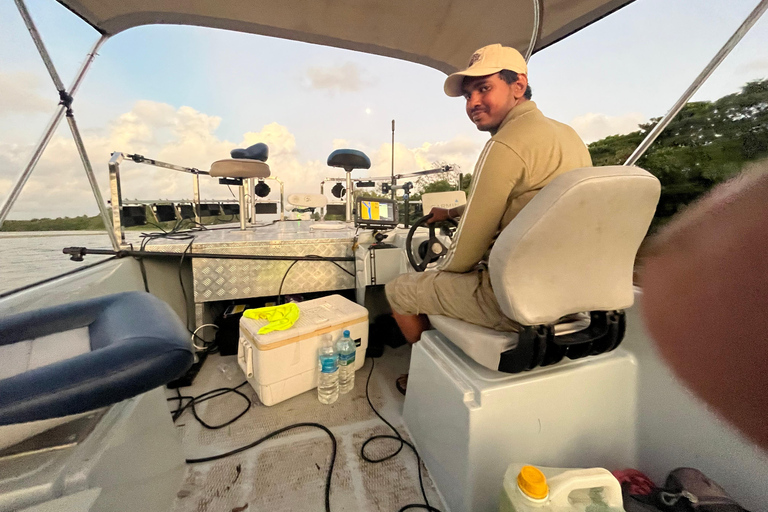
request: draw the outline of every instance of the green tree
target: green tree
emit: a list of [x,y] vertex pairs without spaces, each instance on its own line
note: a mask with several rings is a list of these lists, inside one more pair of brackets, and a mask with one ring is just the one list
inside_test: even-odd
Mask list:
[[[653,226],[661,223],[714,186],[739,172],[747,162],[768,157],[768,79],[748,82],[739,92],[721,98],[713,102],[688,102],[636,164],[658,177],[662,184],[662,191]],[[639,125],[639,130],[625,135],[610,136],[588,145],[594,165],[621,165],[661,119],[655,118],[648,123]]]

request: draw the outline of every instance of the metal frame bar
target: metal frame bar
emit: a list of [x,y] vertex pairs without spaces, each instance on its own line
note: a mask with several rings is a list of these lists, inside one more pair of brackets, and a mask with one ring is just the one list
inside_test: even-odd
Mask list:
[[528,48],[524,56],[526,62],[528,62],[534,51],[540,35],[543,20],[542,11],[542,0],[533,0],[534,15],[533,30]]
[[[262,179],[269,180],[273,180],[278,182],[280,186],[280,219],[281,221],[285,220],[284,195],[284,182],[276,176],[271,176]],[[255,199],[253,203],[255,204]],[[255,212],[255,205],[254,209]],[[255,217],[254,220],[255,223]]]
[[[193,203],[193,200],[187,199],[178,199],[174,200],[168,199],[126,199],[122,201],[122,205],[163,205],[178,204]],[[201,204],[208,203],[231,204],[238,204],[238,199],[207,199],[201,198]]]
[[103,198],[84,144],[82,139],[73,114],[69,107],[66,114],[69,127],[76,145],[91,188],[98,206],[100,215],[105,228],[110,238],[111,244],[116,251],[119,247],[118,239],[115,237],[111,228],[110,216]]
[[[192,202],[195,213],[195,221],[201,223],[200,208],[200,201],[199,175],[209,175],[209,172],[193,168],[180,166],[145,157],[137,154],[126,154],[119,152],[113,152],[109,164],[109,172],[112,218],[111,230],[117,243],[116,249],[126,245],[120,218],[120,209],[123,204],[121,192],[120,173],[119,165],[127,158],[134,162],[186,173],[193,175],[193,198]],[[241,211],[241,223],[244,212]]]
[[239,192],[240,224],[240,230],[246,230],[246,222],[247,216],[245,211],[250,209],[246,201],[246,195],[245,191],[246,183],[251,183],[251,179],[246,179],[248,180],[244,180],[238,188]]
[[192,202],[195,213],[195,222],[201,222],[200,207],[200,190],[199,175],[210,175],[209,172],[200,170],[196,168],[186,167],[168,163],[150,158],[147,158],[142,155],[136,154],[125,154],[124,157],[129,159],[134,162],[186,173],[193,175],[193,200]]
[[71,110],[71,104],[76,93],[99,50],[109,36],[103,35],[97,40],[78,71],[69,91],[65,89],[39,33],[25,5],[23,0],[14,0],[24,22],[59,94],[60,103],[36,147],[27,165],[19,176],[5,201],[0,209],[0,228],[19,196],[65,114],[68,118],[70,127],[82,162],[97,201],[101,216],[110,237],[113,247],[118,249],[118,240],[113,237],[111,227],[108,223],[109,216],[102,198],[86,152]]
[[[350,170],[345,170],[346,172],[345,182],[346,186],[345,218],[345,222],[353,222],[353,204],[354,200],[353,195],[353,188],[351,174],[352,169],[348,169]],[[391,180],[394,182],[394,178]],[[394,189],[393,194],[394,196]]]
[[109,186],[112,208],[112,233],[118,242],[117,248],[126,246],[122,223],[120,219],[120,207],[123,206],[123,201],[120,182],[120,164],[127,158],[136,163],[149,165],[193,175],[192,192],[193,196],[192,205],[195,210],[195,222],[200,222],[200,174],[208,175],[209,173],[193,167],[184,167],[156,160],[139,155],[128,155],[115,151],[109,161]]
[[119,247],[126,246],[120,215],[120,208],[122,204],[120,176],[119,164],[124,160],[124,154],[117,152],[113,152],[108,164],[109,172],[109,177],[112,217],[112,231],[119,243]]
[[719,51],[712,59],[667,113],[657,124],[623,164],[627,166],[635,164],[688,101],[709,77],[760,18],[768,8],[768,0],[761,0],[755,8]]
[[[450,172],[456,172],[453,166],[447,165],[443,167],[403,174],[395,174],[395,180],[414,177],[418,177],[435,174]],[[366,177],[352,181],[366,181],[387,182],[391,182],[391,177]],[[323,185],[327,182],[346,182],[346,177],[338,178],[340,177],[327,177],[320,183],[321,187],[321,193],[323,193]]]

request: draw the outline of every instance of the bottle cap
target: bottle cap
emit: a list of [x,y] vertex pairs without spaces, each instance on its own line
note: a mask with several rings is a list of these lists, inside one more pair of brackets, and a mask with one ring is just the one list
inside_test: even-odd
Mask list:
[[523,493],[527,496],[534,499],[545,499],[548,495],[549,489],[544,474],[537,468],[533,466],[527,465],[522,467],[518,475],[517,480],[518,486]]
[[350,336],[350,332],[349,330],[345,330],[344,329],[343,334],[345,337],[349,337]]

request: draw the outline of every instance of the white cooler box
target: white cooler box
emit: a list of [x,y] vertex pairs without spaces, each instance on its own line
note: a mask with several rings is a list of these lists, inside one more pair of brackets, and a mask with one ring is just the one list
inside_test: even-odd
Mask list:
[[363,367],[368,340],[368,310],[338,294],[297,303],[301,312],[298,320],[290,329],[259,335],[258,330],[269,322],[265,320],[254,320],[242,317],[240,321],[240,334],[238,350],[238,363],[263,404],[270,406],[309,390],[317,386],[317,359],[321,334],[329,333],[335,342],[341,336],[344,330],[348,330],[357,347],[355,369]]

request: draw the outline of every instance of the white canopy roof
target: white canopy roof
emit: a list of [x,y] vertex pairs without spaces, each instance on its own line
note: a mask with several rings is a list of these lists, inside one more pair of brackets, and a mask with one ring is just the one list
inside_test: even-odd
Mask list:
[[539,36],[534,51],[540,50],[633,1],[629,0],[57,0],[104,34],[112,35],[136,26],[152,24],[183,24],[227,29],[344,48],[408,60],[430,66],[448,73],[465,67],[471,54],[477,49],[488,44],[499,43],[515,47],[525,54],[534,29],[534,2],[539,2],[541,9]]

